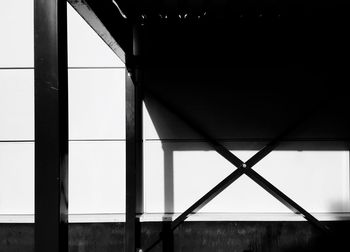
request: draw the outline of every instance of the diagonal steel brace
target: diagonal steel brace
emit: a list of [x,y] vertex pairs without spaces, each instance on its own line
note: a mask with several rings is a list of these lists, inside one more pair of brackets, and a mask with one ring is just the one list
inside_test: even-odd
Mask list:
[[[262,149],[254,155],[245,163],[232,153],[225,147],[210,136],[197,125],[188,118],[180,113],[173,107],[157,96],[153,93],[147,90],[147,94],[149,95],[177,116],[195,131],[201,135],[217,152],[235,166],[237,169],[224,179],[185,211],[172,222],[170,229],[173,231],[182,223],[187,219],[189,215],[198,211],[224,190],[235,181],[244,174],[245,174],[264,189],[295,213],[300,214],[315,227],[322,231],[327,233],[329,232],[329,228],[314,217],[308,212],[273,185],[251,168],[255,165],[277,147],[283,139],[299,125],[299,124],[307,119],[307,113],[303,116],[284,131],[277,137],[269,143]],[[149,251],[161,241],[163,237],[159,236],[145,251]]]

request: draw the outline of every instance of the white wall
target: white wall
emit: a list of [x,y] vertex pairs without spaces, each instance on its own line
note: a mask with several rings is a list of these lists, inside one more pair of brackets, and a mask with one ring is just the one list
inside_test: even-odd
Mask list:
[[1,33],[0,46],[0,215],[5,214],[30,214],[34,212],[34,98],[34,43],[33,20],[33,0],[19,0],[17,1],[0,1],[0,29]]
[[0,67],[34,67],[34,37],[33,0],[27,0],[5,1],[0,1],[0,29],[1,33],[0,46]]
[[[125,112],[124,65],[101,39],[69,5],[68,8],[69,88],[69,136],[70,140],[69,175],[69,214],[82,215],[79,221],[99,221],[97,215],[123,214],[125,210]],[[0,221],[7,221],[1,216],[8,215],[34,214],[34,109],[33,0],[0,1],[0,29],[4,35],[0,41]],[[148,112],[144,106],[144,175],[145,212],[150,215],[171,212],[180,213],[234,170],[231,164],[201,142],[181,141],[161,141]],[[349,212],[349,153],[345,151],[275,151],[254,168],[259,173],[309,211],[318,213]],[[213,214],[222,213],[230,214],[251,213],[255,214],[270,213],[286,213],[290,211],[252,181],[243,176],[205,207],[200,212]],[[254,153],[247,151],[234,151],[242,160],[246,160]],[[115,220],[115,217],[106,217],[104,221]],[[15,217],[11,217],[13,222],[20,221]]]
[[[124,65],[112,51],[81,17],[68,4],[68,54],[69,76],[69,149],[70,153],[69,164],[69,214],[87,214],[124,213],[125,205],[125,104],[124,78],[125,72]],[[0,1],[0,23],[2,34],[6,34],[0,40],[0,123],[0,220],[6,221],[1,215],[34,215],[34,87],[33,0],[21,0],[19,1]],[[13,222],[17,218],[10,217]]]
[[[257,172],[307,210],[313,212],[349,212],[349,193],[348,152],[333,151],[304,151],[300,152],[292,151],[275,151],[254,167]],[[232,172],[236,169],[226,160],[213,150],[182,150],[186,145],[191,149],[192,143],[174,142],[159,142],[154,140],[146,142],[145,155],[145,178],[146,212],[164,212],[167,206],[165,203],[167,187],[164,183],[165,168],[173,170],[173,206],[174,212],[182,212]],[[237,213],[249,212],[254,213],[266,213],[270,212],[281,213],[291,212],[287,208],[248,177],[242,176],[200,211],[205,213],[220,212],[228,213],[232,212]],[[248,151],[231,151],[245,160],[255,153]],[[197,147],[202,145],[203,149],[207,149],[204,143],[197,143]],[[173,149],[172,154],[168,153]]]
[[[150,111],[144,108],[145,166],[145,213],[156,213],[171,212],[180,213],[185,210],[227,176],[236,169],[230,163],[214,151],[209,145],[199,141],[192,140],[197,138],[191,130],[186,130],[187,126],[169,112],[165,112],[163,108],[159,108],[162,112],[152,111],[159,107],[154,106],[147,106]],[[349,151],[274,151],[254,167],[256,171],[297,203],[308,211],[321,214],[332,213],[328,217],[333,219],[336,213],[346,213],[350,212],[349,181]],[[291,211],[253,181],[246,176],[242,176],[201,210],[202,214],[224,213],[226,217],[231,214],[237,217],[239,213],[251,213],[264,218],[261,214],[268,213],[290,213]],[[174,134],[162,130],[161,138],[154,123],[162,125],[161,121],[168,120],[177,120],[177,135],[181,136],[181,139],[174,139]],[[244,161],[248,160],[256,152],[252,151],[231,151]],[[188,139],[182,138],[181,133],[189,135]],[[231,142],[226,142],[226,146],[234,146]]]
[[72,7],[68,4],[68,54],[69,76],[69,137],[70,141],[69,148],[69,214],[93,214],[116,213],[121,214],[125,212],[125,100],[125,87],[124,83],[125,73],[124,65],[119,59],[94,31],[77,13]]

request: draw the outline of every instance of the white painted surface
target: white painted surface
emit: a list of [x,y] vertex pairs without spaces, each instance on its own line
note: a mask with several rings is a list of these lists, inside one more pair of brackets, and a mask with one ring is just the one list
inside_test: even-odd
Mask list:
[[[300,215],[296,215],[293,213],[198,213],[190,216],[186,221],[307,221]],[[69,214],[68,218],[70,223],[106,223],[125,222],[125,214],[115,213],[110,213],[106,214]],[[34,214],[0,214],[0,223],[34,223]],[[317,219],[321,221],[350,221],[350,213],[310,213]],[[140,216],[140,222],[155,222],[164,221],[164,219],[171,220],[175,220],[179,215],[179,213],[175,214],[151,213],[147,213]]]
[[124,63],[119,59],[109,47],[95,32],[75,10],[67,3],[68,29],[68,61],[69,67],[124,67]]
[[69,149],[69,214],[84,214],[117,213],[121,213],[125,212],[125,141],[118,142],[70,142]]
[[261,175],[309,211],[314,212],[343,212],[350,211],[349,184],[349,151],[275,151],[260,162],[255,168]]
[[125,69],[82,69],[69,70],[69,133],[70,139],[125,139],[125,86],[124,82],[125,76]]
[[[125,104],[124,69],[75,69],[69,71],[69,106],[70,139],[84,140],[89,139],[118,139],[119,141],[100,142],[96,141],[70,143],[69,176],[69,203],[70,221],[74,222],[123,221],[125,208]],[[148,112],[144,109],[144,134],[146,139],[144,153],[145,210],[146,214],[141,217],[143,221],[162,220],[165,210],[180,213],[234,170],[231,164],[202,143],[195,144],[176,142],[162,144]],[[302,152],[290,151],[277,151],[272,153],[257,165],[254,169],[307,210],[315,213],[316,217],[325,220],[348,218],[349,206],[349,152],[306,151]],[[34,211],[34,143],[0,143],[0,222],[30,220]],[[247,177],[243,176],[200,211],[198,215],[191,216],[189,220],[296,220],[299,216],[290,215],[289,210]],[[0,140],[34,140],[34,99],[33,70],[0,70]],[[33,66],[33,0],[24,0],[0,2],[0,28],[6,35],[0,41],[0,67],[12,67]],[[123,67],[122,63],[84,21],[68,5],[69,67]],[[164,174],[171,175],[163,170],[173,170],[173,178],[166,181],[173,181],[173,197],[166,197]],[[254,153],[246,151],[233,152],[246,161]],[[153,138],[157,141],[146,141]],[[167,184],[168,190],[172,186]]]
[[34,140],[34,70],[0,70],[0,140]]
[[34,214],[34,143],[0,143],[0,215],[7,214]]
[[34,18],[33,13],[34,4],[33,0],[22,0],[10,1],[0,0],[0,29],[1,33],[0,46],[0,67],[34,67]]
[[144,139],[160,139],[160,137],[152,120],[149,112],[145,105],[143,105],[143,135]]
[[[125,115],[124,65],[73,9],[68,4],[69,66],[89,69],[69,69],[69,113],[70,139],[77,139],[81,140],[90,139],[117,139],[121,141],[113,142],[70,142],[69,175],[69,212],[89,220],[94,216],[103,216],[109,213],[123,213],[125,209],[125,142]],[[16,68],[11,70],[0,70],[0,140],[34,140],[34,70],[19,70],[18,67],[33,67],[33,0],[20,0],[16,1],[0,1],[0,23],[1,31],[5,34],[0,41],[0,67]],[[34,143],[0,143],[0,220],[20,221],[34,213]]]
[[[145,141],[145,185],[146,213],[159,213],[171,209],[166,199],[166,186],[164,182],[165,169],[173,169],[173,212],[182,212],[233,171],[234,167],[227,161],[203,143],[195,143],[195,148],[192,143],[168,142],[163,144],[159,141]],[[349,153],[345,151],[306,151],[302,152],[292,151],[274,151],[266,159],[253,168],[283,192],[307,210],[313,212],[345,212],[350,211],[349,202]],[[278,213],[291,211],[250,179],[244,175],[231,185],[200,211],[207,213],[214,212],[237,213],[242,212],[255,213],[274,212]],[[236,155],[246,161],[255,152],[241,151],[234,151]],[[172,149],[174,158],[168,158]]]

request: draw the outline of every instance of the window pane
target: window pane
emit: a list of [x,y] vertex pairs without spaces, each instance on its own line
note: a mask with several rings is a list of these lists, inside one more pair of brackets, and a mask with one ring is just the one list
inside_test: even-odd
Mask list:
[[2,35],[0,41],[0,67],[34,67],[34,23],[33,0],[17,0],[15,1],[0,1],[0,30]]
[[34,214],[34,143],[0,143],[0,214]]
[[0,127],[0,140],[33,140],[34,138],[34,70],[0,70],[0,116],[1,120]]
[[75,70],[69,70],[69,119],[70,139],[125,139],[125,82],[124,69],[94,70]]
[[86,22],[69,4],[67,4],[68,26],[68,63],[70,67],[124,67],[124,64],[109,47],[99,36]]
[[125,141],[115,142],[97,142],[70,142],[69,173],[69,214],[121,213],[125,212]]

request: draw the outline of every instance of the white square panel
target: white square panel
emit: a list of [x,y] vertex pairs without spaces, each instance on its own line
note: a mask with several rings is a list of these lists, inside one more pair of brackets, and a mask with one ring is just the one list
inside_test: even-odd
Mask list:
[[69,133],[70,139],[125,139],[125,71],[122,69],[99,69],[77,70],[69,70]]
[[0,140],[34,140],[34,70],[0,70],[0,116],[1,120],[0,127]]
[[34,214],[34,143],[0,143],[0,214]]
[[113,213],[121,213],[125,212],[125,141],[115,142],[96,142],[98,141],[84,142],[70,142],[69,149],[69,214],[90,214]]
[[34,67],[34,6],[33,0],[24,0],[8,1],[2,0],[0,3],[0,29],[1,33],[0,46],[0,67]]

